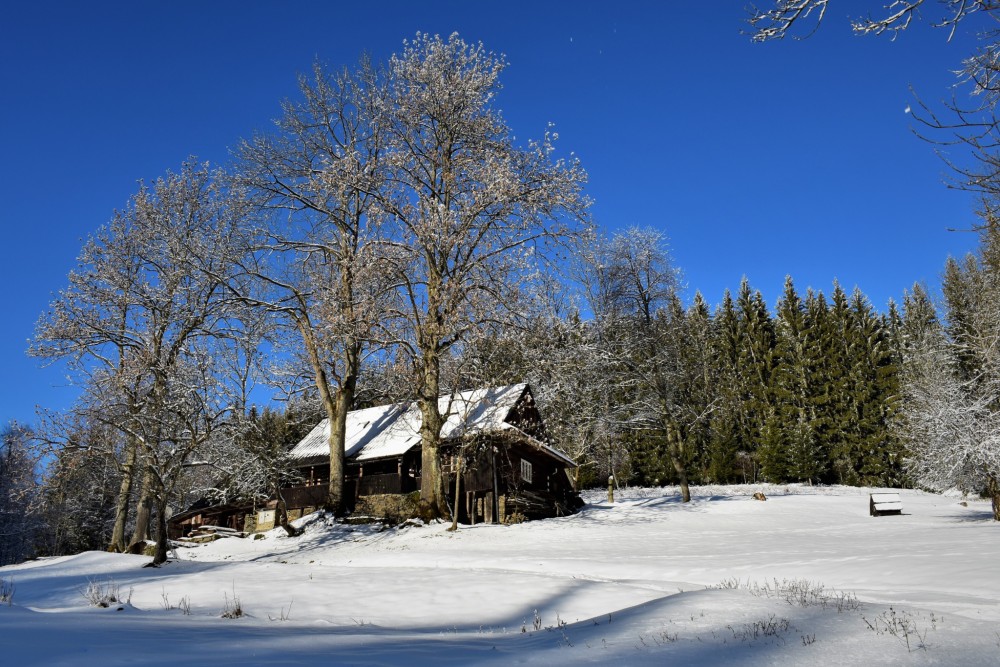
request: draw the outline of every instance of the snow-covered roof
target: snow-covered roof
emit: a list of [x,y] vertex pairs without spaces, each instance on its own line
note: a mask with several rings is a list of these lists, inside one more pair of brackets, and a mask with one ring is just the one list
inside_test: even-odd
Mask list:
[[[352,411],[347,414],[345,449],[345,457],[353,461],[362,461],[399,456],[420,444],[421,411],[415,401]],[[441,433],[442,441],[486,432],[521,431],[505,420],[527,390],[527,385],[523,383],[504,387],[482,388],[439,397],[439,408],[446,420]],[[291,450],[290,455],[292,459],[306,459],[328,455],[329,420],[325,419]],[[537,442],[550,454],[573,465],[572,461],[548,446]]]

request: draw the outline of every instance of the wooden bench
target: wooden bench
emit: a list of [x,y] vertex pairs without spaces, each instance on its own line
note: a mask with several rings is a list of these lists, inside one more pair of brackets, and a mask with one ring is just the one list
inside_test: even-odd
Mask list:
[[902,513],[902,503],[898,493],[872,493],[870,496],[870,516],[899,515]]

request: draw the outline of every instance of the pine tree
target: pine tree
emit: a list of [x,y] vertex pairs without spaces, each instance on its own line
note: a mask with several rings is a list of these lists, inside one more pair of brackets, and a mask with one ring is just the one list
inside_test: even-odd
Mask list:
[[965,379],[971,379],[981,374],[982,368],[981,361],[977,358],[975,340],[977,333],[976,318],[978,302],[982,293],[982,277],[979,264],[975,256],[970,254],[960,263],[954,258],[948,258],[942,280],[942,291],[945,301],[947,316],[947,332],[953,343],[961,376]]

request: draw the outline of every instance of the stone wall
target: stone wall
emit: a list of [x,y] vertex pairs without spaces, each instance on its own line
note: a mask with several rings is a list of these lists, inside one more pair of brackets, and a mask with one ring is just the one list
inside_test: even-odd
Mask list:
[[362,496],[357,499],[354,511],[351,514],[355,517],[370,517],[392,523],[401,523],[412,517],[416,516],[419,499],[419,491],[408,494],[385,494]]

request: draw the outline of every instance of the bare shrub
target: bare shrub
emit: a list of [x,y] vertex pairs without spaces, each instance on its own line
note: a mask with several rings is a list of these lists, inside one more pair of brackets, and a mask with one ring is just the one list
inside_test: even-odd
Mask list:
[[120,592],[120,586],[113,579],[109,579],[103,583],[93,580],[89,580],[87,586],[81,589],[81,593],[92,607],[108,608],[114,604],[130,603],[133,588],[130,588],[127,599],[122,599]]
[[770,582],[759,583],[748,581],[744,583],[737,578],[730,578],[722,581],[715,588],[735,590],[739,589],[748,590],[753,596],[783,599],[790,605],[803,607],[817,606],[836,609],[838,613],[860,609],[860,603],[854,593],[829,589],[819,583],[802,579],[784,580],[775,579]]
[[268,614],[269,619],[273,621],[277,620],[280,621],[286,621],[290,619],[290,613],[292,605],[292,602],[290,602],[287,608],[282,607],[280,611],[279,617],[276,618]]
[[0,578],[0,603],[5,603],[11,607],[14,594],[14,584],[13,580],[8,581]]
[[772,614],[768,619],[757,620],[751,623],[746,623],[737,628],[730,625],[726,627],[732,631],[734,638],[746,642],[753,641],[761,638],[774,637],[782,643],[785,643],[780,634],[786,631],[790,628],[790,621],[782,617],[777,617]]
[[168,593],[167,595],[164,589],[161,595],[161,604],[165,610],[179,609],[184,615],[191,615],[190,599],[189,596],[183,596],[180,600],[177,605],[172,605],[169,600]]
[[235,591],[235,585],[234,588],[234,594],[231,600],[226,592],[224,594],[225,600],[223,609],[221,613],[221,618],[234,619],[244,616],[244,610],[242,609],[241,602]]
[[911,613],[901,610],[897,612],[891,605],[888,610],[880,614],[870,621],[862,615],[862,617],[869,629],[873,631],[878,635],[890,635],[904,642],[909,652],[919,649],[926,650],[927,646],[925,642],[927,632],[926,628],[921,634]]

